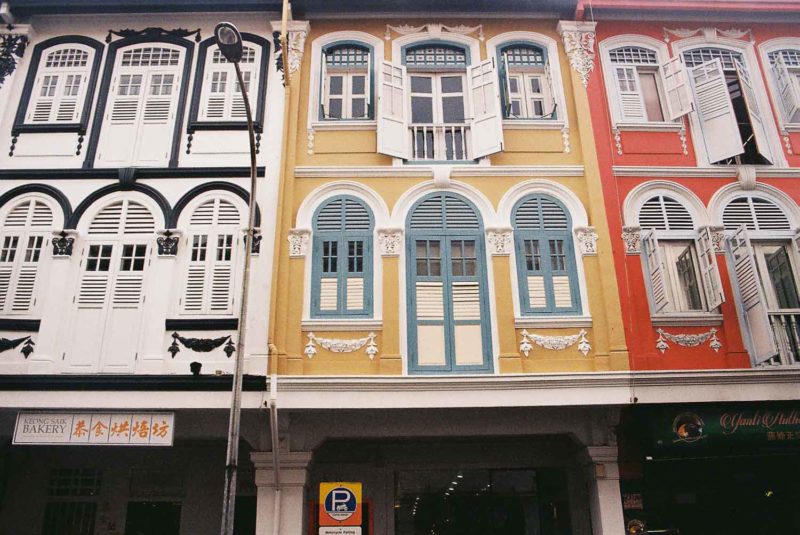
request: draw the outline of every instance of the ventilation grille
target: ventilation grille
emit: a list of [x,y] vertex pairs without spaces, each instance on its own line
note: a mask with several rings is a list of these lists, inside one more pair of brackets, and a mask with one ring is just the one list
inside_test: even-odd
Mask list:
[[52,227],[53,223],[53,214],[50,208],[45,203],[35,200],[29,200],[18,204],[10,211],[6,217],[4,224],[5,227]]
[[240,215],[238,210],[233,204],[226,200],[222,199],[211,199],[198,206],[194,211],[190,220],[190,225],[194,227],[201,226],[211,226],[215,225],[230,226],[240,225]]
[[655,51],[640,47],[631,46],[617,48],[609,52],[609,57],[612,63],[654,65],[658,64],[657,56]]
[[70,48],[53,51],[47,55],[45,65],[46,68],[63,68],[86,67],[88,60],[88,53],[82,50]]
[[369,51],[364,48],[352,45],[341,45],[325,50],[327,67],[366,67],[368,63]]
[[361,202],[348,198],[338,198],[332,200],[327,203],[319,210],[316,220],[316,230],[321,231],[340,231],[344,230],[353,231],[369,231],[372,225],[370,213],[366,207]]
[[569,230],[569,220],[567,215],[563,208],[551,198],[540,196],[526,198],[517,208],[515,214],[515,224],[518,229],[529,230]]
[[792,230],[786,215],[781,208],[769,200],[750,197],[740,197],[731,201],[725,208],[723,214],[723,224],[726,230],[734,230],[742,226],[750,230],[760,230],[764,231],[775,230]]
[[[148,209],[139,203],[128,201],[119,201],[106,207],[96,215],[89,228],[88,234],[117,234],[121,231],[126,234],[149,234],[155,232],[155,223],[152,215]],[[123,213],[125,214],[123,223]]]
[[724,70],[735,70],[735,60],[743,62],[743,58],[740,53],[725,49],[711,48],[703,48],[701,49],[696,49],[684,52],[683,56],[686,66],[690,68],[698,66],[718,58],[721,60]]
[[428,198],[418,204],[411,216],[410,223],[410,229],[480,229],[480,221],[474,209],[462,199],[448,194],[440,194]]
[[642,229],[665,230],[694,230],[694,223],[690,214],[686,208],[679,202],[672,198],[664,196],[656,196],[646,201],[641,208],[639,214],[639,224]]
[[121,65],[125,67],[132,66],[171,66],[178,65],[180,52],[172,49],[155,47],[147,47],[130,50],[123,53]]
[[536,66],[543,67],[545,63],[545,57],[543,49],[537,47],[521,45],[515,45],[503,49],[503,56],[509,66]]

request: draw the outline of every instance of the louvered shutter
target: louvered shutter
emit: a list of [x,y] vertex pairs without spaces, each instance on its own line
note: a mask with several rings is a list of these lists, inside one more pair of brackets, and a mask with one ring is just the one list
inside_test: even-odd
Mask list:
[[471,158],[481,158],[503,150],[502,116],[500,106],[500,96],[497,71],[493,57],[474,66],[468,67],[468,77],[471,94],[472,114],[472,120],[470,125],[471,145],[472,149]]
[[[141,117],[143,93],[147,90],[144,75],[140,73],[132,74],[121,74],[117,73],[113,80],[108,99],[107,112],[103,129],[102,142],[98,149],[98,160],[110,163],[126,163],[130,161],[134,154],[136,144],[138,127]],[[132,87],[138,87],[138,94],[131,95]],[[139,82],[132,85],[128,82]]]
[[647,120],[644,103],[636,68],[632,66],[614,66],[614,74],[616,81],[616,85],[620,101],[620,106],[623,120],[635,122],[641,122]]
[[742,226],[749,230],[767,231],[782,230],[792,230],[788,218],[781,208],[769,200],[756,197],[744,196],[733,199],[723,209],[723,224],[727,230],[735,230]]
[[742,226],[726,239],[726,245],[731,276],[731,281],[737,298],[736,301],[740,322],[748,350],[755,364],[759,364],[773,357],[779,352],[769,319],[767,305],[752,248],[746,229]]
[[645,278],[648,282],[648,287],[650,291],[650,296],[651,310],[653,314],[657,314],[665,312],[671,307],[671,299],[664,270],[664,266],[663,255],[659,245],[657,237],[654,231],[647,231],[641,234],[642,259]]
[[[32,94],[32,98],[28,108],[26,122],[31,124],[48,123],[73,123],[78,120],[81,112],[80,105],[84,97],[88,80],[85,72],[69,72],[59,71],[51,74],[41,74],[38,78]],[[45,82],[55,78],[57,80],[53,87],[51,96],[45,86]],[[41,94],[46,90],[49,94]]]
[[406,110],[406,68],[384,60],[381,64],[381,73],[379,87],[377,118],[377,152],[398,158],[409,159],[410,141]]
[[800,229],[795,229],[795,232],[793,237],[792,240],[794,247],[795,252],[799,254],[800,254]]
[[366,59],[365,86],[366,100],[365,104],[364,117],[368,118],[372,117],[371,113],[373,102],[372,75],[372,51],[366,53]]
[[555,120],[558,114],[556,111],[557,104],[555,96],[556,94],[556,87],[554,86],[554,82],[552,74],[552,66],[549,59],[545,60],[544,68],[545,82],[548,93],[548,102],[545,103],[549,106],[545,110],[544,115]]
[[709,161],[715,163],[745,153],[721,61],[718,58],[690,69],[690,77],[694,90],[698,116]]
[[327,54],[323,49],[321,57],[320,102],[320,114],[321,112],[320,120],[328,118],[328,103],[327,105],[329,84],[328,79],[328,58]]
[[800,110],[800,83],[795,75],[789,71],[782,54],[777,55],[772,71],[776,86],[779,99],[783,109],[785,120],[790,123],[799,121],[798,113]]
[[697,240],[700,268],[702,279],[708,310],[713,310],[720,306],[724,301],[724,294],[720,275],[715,253],[710,229],[704,226],[699,232]]
[[[171,149],[176,109],[179,97],[181,80],[179,73],[174,70],[154,70],[149,72],[147,78],[146,93],[144,97],[143,110],[139,132],[136,159],[139,163],[155,165],[162,164],[166,165],[169,160]],[[171,82],[169,94],[152,94],[160,78],[164,85],[163,78],[158,77],[170,77]]]
[[200,117],[205,120],[223,120],[226,116],[227,93],[230,85],[233,81],[228,79],[229,73],[227,70],[216,65],[210,66],[206,72],[203,93],[205,96]]
[[772,153],[765,124],[759,106],[749,73],[739,60],[735,59],[734,61],[738,78],[750,121],[757,150],[770,164],[774,163],[774,157]]
[[504,53],[501,60],[501,88],[503,92],[503,101],[505,108],[503,111],[503,116],[507,118],[511,117],[511,98],[510,73],[508,63],[508,59]]
[[670,120],[675,120],[688,114],[694,109],[692,94],[690,89],[689,78],[682,56],[673,58],[663,65],[661,69],[666,96],[667,104]]

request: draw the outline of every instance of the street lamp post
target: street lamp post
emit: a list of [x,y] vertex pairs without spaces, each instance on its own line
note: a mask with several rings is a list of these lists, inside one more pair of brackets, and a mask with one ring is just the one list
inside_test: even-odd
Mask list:
[[237,474],[238,468],[244,352],[244,341],[247,327],[248,293],[255,225],[257,174],[254,130],[251,109],[247,91],[239,64],[243,53],[242,35],[232,23],[222,22],[215,27],[214,33],[217,46],[226,60],[234,65],[239,87],[244,101],[249,138],[250,158],[250,179],[248,225],[246,230],[245,253],[237,335],[228,436],[221,535],[233,535],[235,504],[237,490]]

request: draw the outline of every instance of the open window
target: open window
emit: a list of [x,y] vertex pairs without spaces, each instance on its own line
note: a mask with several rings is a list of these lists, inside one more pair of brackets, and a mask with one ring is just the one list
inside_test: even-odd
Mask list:
[[645,279],[647,283],[652,315],[656,317],[674,314],[700,313],[714,311],[725,300],[709,228],[696,229],[692,216],[683,204],[674,198],[664,195],[656,195],[645,201],[638,212],[639,224],[642,230],[642,262]]
[[474,160],[502,150],[502,120],[497,69],[494,58],[471,66],[466,48],[437,42],[410,46],[403,49],[403,66],[384,61],[380,81],[378,119],[378,150],[382,153],[405,159],[448,162]]
[[360,43],[335,43],[322,49],[320,85],[320,120],[357,120],[373,118],[372,99],[373,90],[372,83],[372,57],[371,48]]
[[790,124],[800,124],[800,49],[784,49],[768,53],[776,98],[780,103],[783,122]]
[[[770,143],[766,121],[767,115],[761,110],[750,72],[745,63],[742,53],[727,49],[707,47],[688,50],[681,55],[687,72],[674,60],[664,66],[669,68],[675,81],[688,79],[702,139],[709,162],[719,164],[773,164],[775,159]],[[687,106],[678,111],[681,116],[691,111]]]
[[642,46],[623,46],[609,50],[608,57],[611,64],[613,83],[612,90],[616,96],[616,104],[620,122],[642,123],[649,122],[664,122],[669,115],[665,100],[664,84],[661,69],[656,51]]
[[551,74],[551,68],[545,47],[530,43],[510,43],[499,49],[500,67],[500,81],[502,89],[503,118],[508,119],[558,119],[558,113]]

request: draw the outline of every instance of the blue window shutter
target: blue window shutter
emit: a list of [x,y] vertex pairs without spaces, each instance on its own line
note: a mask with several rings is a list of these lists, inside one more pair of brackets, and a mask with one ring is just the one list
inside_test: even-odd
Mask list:
[[359,199],[349,196],[339,196],[327,201],[317,209],[313,221],[311,315],[316,318],[333,317],[368,317],[372,315],[373,301],[372,237],[374,221],[369,208]]
[[512,212],[520,305],[523,315],[551,315],[580,313],[581,307],[571,220],[567,211],[559,201],[547,195],[530,195],[519,201]]

